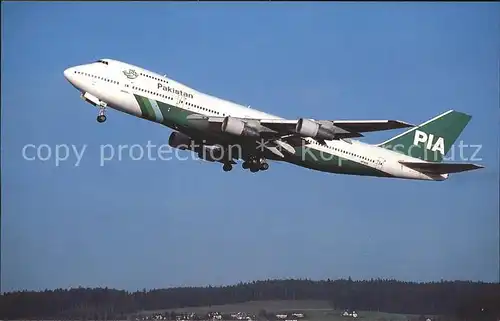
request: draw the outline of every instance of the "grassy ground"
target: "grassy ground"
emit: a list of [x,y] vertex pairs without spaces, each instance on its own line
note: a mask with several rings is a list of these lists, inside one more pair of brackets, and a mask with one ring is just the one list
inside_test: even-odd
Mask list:
[[[157,312],[174,311],[178,313],[189,313],[204,314],[215,311],[223,313],[244,312],[257,315],[262,308],[268,312],[302,312],[307,316],[307,320],[343,321],[355,320],[350,317],[345,317],[341,316],[342,311],[333,309],[330,303],[326,301],[306,300],[298,300],[296,301],[253,301],[237,304],[233,304],[204,307],[194,307],[177,309],[150,311],[142,311],[141,314],[149,314]],[[367,311],[357,311],[358,316],[357,320],[370,321],[377,321],[385,319],[387,321],[403,321],[416,319],[419,316],[411,315],[407,315]]]
[[296,301],[253,301],[237,304],[231,304],[207,307],[198,307],[179,309],[173,309],[177,312],[188,312],[201,313],[205,312],[216,311],[224,313],[237,312],[257,313],[263,309],[267,311],[301,310],[319,310],[317,309],[331,310],[331,306],[328,301],[305,300],[298,300]]

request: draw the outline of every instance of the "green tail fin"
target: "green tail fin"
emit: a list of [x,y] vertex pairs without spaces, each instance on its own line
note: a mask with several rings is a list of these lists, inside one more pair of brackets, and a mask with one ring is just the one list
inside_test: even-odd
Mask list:
[[386,141],[378,145],[378,146],[405,154],[409,156],[432,162],[441,162],[472,117],[464,113],[451,110],[444,113]]

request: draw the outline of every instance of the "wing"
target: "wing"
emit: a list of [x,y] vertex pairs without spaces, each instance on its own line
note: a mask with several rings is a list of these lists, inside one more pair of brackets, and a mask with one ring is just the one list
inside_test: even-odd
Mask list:
[[332,121],[335,126],[339,127],[352,132],[360,132],[358,133],[367,132],[382,131],[396,129],[411,127],[414,127],[414,125],[402,121],[396,120],[339,120],[337,121]]
[[[362,133],[412,127],[415,125],[396,120],[316,120],[308,120],[319,124],[324,127],[332,129],[335,133],[336,139],[363,137]],[[260,124],[266,127],[273,129],[279,133],[292,134],[297,134],[297,125],[304,123],[303,119],[295,120],[281,120],[260,120]],[[304,134],[303,136],[316,138],[312,136]]]
[[400,163],[408,167],[418,171],[426,173],[439,174],[457,173],[460,172],[483,168],[485,167],[480,165],[469,163],[436,163],[414,162],[400,161]]
[[328,140],[346,138],[363,137],[362,133],[411,127],[415,125],[396,120],[325,120],[299,119],[295,120],[279,119],[256,119],[225,117],[208,117],[201,115],[191,115],[191,119],[203,120],[208,122],[209,128],[213,131],[223,131],[229,124],[234,125],[234,128],[244,128],[245,126],[253,128],[253,132],[258,132],[260,137],[265,138],[278,138],[287,135],[294,135],[302,137],[308,137]]
[[362,132],[369,132],[409,127],[414,126],[404,122],[393,120],[363,120],[359,121],[347,120],[314,120],[301,118],[297,120],[277,119],[261,119],[237,118],[228,116],[224,117],[212,117],[198,114],[194,114],[187,117],[188,122],[193,128],[203,132],[209,132],[213,135],[218,136],[220,140],[234,140],[239,141],[240,139],[258,141],[265,141],[264,145],[267,150],[277,157],[281,158],[285,157],[283,152],[290,154],[295,153],[295,147],[302,145],[306,137],[312,138],[323,144],[327,140],[345,139],[357,137],[362,137]]

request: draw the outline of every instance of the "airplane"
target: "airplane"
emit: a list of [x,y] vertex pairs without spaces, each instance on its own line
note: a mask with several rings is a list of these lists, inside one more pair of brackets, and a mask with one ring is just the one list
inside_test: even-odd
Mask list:
[[[204,93],[168,77],[128,63],[112,59],[100,59],[96,61],[66,68],[63,73],[67,81],[80,92],[81,99],[99,108],[97,119],[99,123],[105,123],[107,107],[166,126],[173,130],[167,143],[172,147],[197,153],[199,158],[206,161],[223,163],[223,171],[230,171],[237,162],[242,160],[242,167],[254,173],[269,170],[268,160],[286,162],[314,170],[339,174],[433,181],[445,181],[450,174],[483,168],[483,166],[470,163],[456,163],[442,162],[445,156],[470,120],[472,116],[453,110],[449,110],[417,126],[399,120],[318,120],[306,118],[286,119]],[[396,129],[407,128],[404,132],[378,144],[369,144],[353,138],[363,137],[365,133]]]

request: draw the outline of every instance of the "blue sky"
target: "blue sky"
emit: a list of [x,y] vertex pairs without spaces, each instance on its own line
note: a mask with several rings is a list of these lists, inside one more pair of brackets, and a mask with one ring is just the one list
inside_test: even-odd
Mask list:
[[[350,276],[357,279],[378,277],[420,281],[450,279],[498,281],[499,226],[498,211],[498,84],[498,65],[500,42],[500,6],[496,3],[483,4],[449,3],[167,3],[91,3],[2,3],[2,211],[1,278],[3,291],[78,286],[104,286],[130,289],[232,283],[240,281],[281,277],[337,278]],[[166,144],[170,129],[110,110],[106,124],[95,123],[96,109],[79,99],[77,91],[63,78],[63,69],[102,58],[114,58],[165,74],[202,91],[288,118],[309,117],[328,119],[399,119],[417,124],[451,108],[469,113],[474,117],[459,139],[482,148],[477,155],[486,169],[454,176],[446,182],[425,182],[358,177],[320,173],[282,163],[272,163],[268,172],[252,174],[239,168],[224,174],[220,165],[198,161],[113,161],[99,167],[99,144]],[[78,167],[74,154],[57,167],[52,159],[46,162],[23,160],[22,147],[28,144],[88,146]],[[370,134],[363,140],[374,144],[395,135],[399,131]],[[475,149],[466,149],[466,156],[471,157]]]

